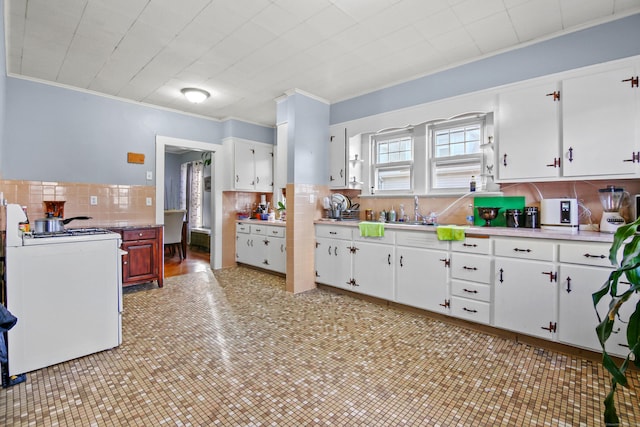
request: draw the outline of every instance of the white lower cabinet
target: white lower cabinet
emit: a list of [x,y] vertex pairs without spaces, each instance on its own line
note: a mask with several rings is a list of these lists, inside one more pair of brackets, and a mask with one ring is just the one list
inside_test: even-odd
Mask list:
[[437,240],[435,233],[402,232],[398,231],[396,235],[396,258],[395,301],[407,305],[445,314],[449,313],[450,300],[448,287],[449,265],[449,242]]
[[350,289],[350,282],[352,278],[351,269],[351,257],[352,229],[345,227],[319,226],[316,229],[315,268],[315,282],[341,288]]
[[452,242],[451,267],[451,315],[479,323],[491,324],[491,288],[492,274],[491,243],[489,238],[468,238],[463,241]]
[[236,261],[242,263],[282,273],[286,273],[286,246],[285,231],[284,227],[278,226],[270,226],[259,224],[238,223],[236,226]]
[[[595,330],[598,323],[598,318],[592,302],[592,294],[602,287],[613,269],[608,258],[610,245],[599,243],[586,244],[576,243],[560,243],[559,248],[559,279],[560,283],[559,298],[558,340],[567,344],[595,351],[602,351]],[[626,340],[626,323],[617,322],[607,345],[607,350],[610,354],[625,357],[629,350]],[[598,311],[603,317],[608,309],[608,303],[606,298],[599,303]],[[632,310],[633,303],[627,303],[622,309]],[[622,314],[622,319],[627,319],[631,312]],[[618,286],[625,286],[623,278]]]
[[[356,227],[329,225],[316,225],[316,282],[503,329],[598,352],[600,347],[594,330],[598,322],[590,295],[602,286],[612,269],[608,261],[609,243],[597,242],[575,242],[561,239],[523,238],[496,236],[469,236],[463,241],[438,241],[436,233],[424,231],[387,230],[383,238],[361,238]],[[628,353],[625,324],[617,322],[607,348],[610,354],[624,357]],[[623,307],[622,319],[627,319],[635,306],[633,302]],[[246,231],[238,230],[238,241],[252,241]],[[608,308],[603,300],[601,315]],[[640,295],[634,295],[635,302],[640,301]],[[239,246],[239,259],[242,252]]]
[[499,253],[512,256],[513,258],[495,257],[494,302],[494,325],[501,328],[551,340],[555,340],[557,327],[557,310],[558,288],[556,263],[548,261],[539,261],[535,258],[554,260],[555,256],[555,242],[530,239],[509,239],[495,238],[495,254]]
[[[354,240],[353,245],[353,279],[350,290],[379,298],[390,300],[394,300],[394,277],[395,247],[393,243],[374,243]],[[389,237],[389,231],[385,234]]]
[[271,227],[266,228],[265,239],[264,241],[267,246],[264,263],[264,268],[281,273],[286,274],[286,231],[284,227]]

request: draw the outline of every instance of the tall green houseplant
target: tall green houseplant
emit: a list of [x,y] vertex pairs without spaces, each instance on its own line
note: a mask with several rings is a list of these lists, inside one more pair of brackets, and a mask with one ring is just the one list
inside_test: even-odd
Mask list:
[[[627,371],[631,362],[640,368],[640,301],[636,304],[635,309],[628,319],[621,318],[620,308],[625,304],[633,304],[636,298],[630,299],[634,294],[640,291],[640,236],[637,231],[640,224],[640,218],[634,222],[617,229],[610,251],[609,258],[616,267],[602,287],[592,295],[594,307],[604,298],[608,296],[609,303],[607,312],[604,317],[596,310],[599,321],[596,332],[603,351],[602,362],[603,366],[611,374],[611,388],[605,399],[604,419],[607,426],[619,426],[620,422],[616,409],[614,397],[618,385],[629,387]],[[619,366],[607,352],[605,346],[617,322],[627,323],[626,337],[629,348],[629,353]],[[618,253],[622,247],[622,260],[618,264]]]

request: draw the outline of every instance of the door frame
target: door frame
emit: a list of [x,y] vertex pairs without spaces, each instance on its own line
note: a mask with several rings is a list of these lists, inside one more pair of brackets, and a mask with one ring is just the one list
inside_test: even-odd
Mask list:
[[199,141],[189,140],[159,135],[156,135],[156,213],[155,215],[157,224],[164,224],[164,196],[165,174],[165,146],[173,146],[186,148],[204,152],[208,151],[212,153],[211,162],[211,177],[212,181],[211,198],[211,217],[210,222],[211,226],[210,245],[210,266],[214,269],[222,269],[222,191],[223,169],[223,149],[222,145]]

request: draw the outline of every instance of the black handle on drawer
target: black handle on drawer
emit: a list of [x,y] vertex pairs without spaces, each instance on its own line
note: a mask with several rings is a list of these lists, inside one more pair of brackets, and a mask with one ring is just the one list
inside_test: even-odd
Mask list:
[[606,256],[602,254],[598,255],[594,255],[587,253],[583,255],[585,256],[583,257],[590,258],[598,258],[602,259],[606,258]]
[[463,246],[466,247],[477,247],[477,244],[471,244],[463,243]]
[[477,310],[473,309],[468,309],[465,307],[463,307],[463,310],[467,312],[473,313],[477,313]]
[[476,294],[479,292],[476,290],[471,290],[464,288],[463,287],[463,291],[469,293]]
[[475,267],[471,267],[463,266],[464,271],[465,270],[469,270],[474,271],[479,270]]
[[514,251],[517,252],[530,252],[533,250],[529,249],[526,249],[514,248]]

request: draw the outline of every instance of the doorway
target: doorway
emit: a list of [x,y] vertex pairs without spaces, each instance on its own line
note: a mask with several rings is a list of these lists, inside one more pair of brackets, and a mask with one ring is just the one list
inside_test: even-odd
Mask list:
[[165,197],[165,152],[176,152],[180,151],[201,153],[211,152],[211,191],[207,201],[209,214],[207,220],[210,225],[209,246],[209,261],[211,268],[217,269],[222,267],[221,245],[222,211],[222,146],[211,143],[160,136],[156,136],[156,222],[161,225],[164,221]]

